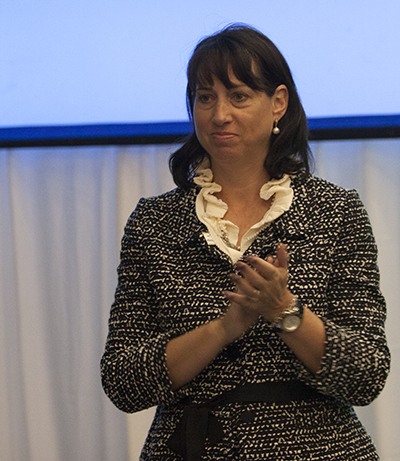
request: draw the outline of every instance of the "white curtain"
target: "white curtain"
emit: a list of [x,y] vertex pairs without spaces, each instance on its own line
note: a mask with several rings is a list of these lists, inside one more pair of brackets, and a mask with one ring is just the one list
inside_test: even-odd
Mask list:
[[[175,146],[143,146],[121,147],[100,147],[0,149],[0,459],[6,461],[60,461],[137,460],[153,414],[153,409],[128,417],[114,408],[104,395],[100,385],[99,364],[106,337],[108,315],[114,292],[120,240],[126,220],[140,197],[158,194],[174,187],[168,168],[168,156]],[[358,189],[370,216],[379,248],[382,288],[388,303],[387,333],[392,355],[392,371],[382,395],[371,405],[357,410],[375,441],[383,461],[400,460],[400,404],[396,387],[400,384],[400,366],[399,349],[400,311],[397,306],[400,264],[400,140],[377,140],[373,141],[346,141],[313,143],[317,174],[345,187]]]

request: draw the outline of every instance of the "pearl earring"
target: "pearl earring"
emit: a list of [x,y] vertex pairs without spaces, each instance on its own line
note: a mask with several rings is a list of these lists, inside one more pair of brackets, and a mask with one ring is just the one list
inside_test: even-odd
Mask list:
[[277,118],[274,122],[274,126],[272,132],[274,133],[272,134],[278,135],[280,132],[280,130],[278,126],[277,127],[278,123],[278,119]]

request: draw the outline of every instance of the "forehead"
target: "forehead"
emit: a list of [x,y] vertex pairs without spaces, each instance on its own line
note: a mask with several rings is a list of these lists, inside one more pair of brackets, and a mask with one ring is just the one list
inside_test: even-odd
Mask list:
[[218,82],[222,83],[225,87],[229,89],[236,88],[242,86],[247,86],[245,82],[239,80],[232,70],[229,70],[226,77],[227,77],[225,81],[223,81],[216,76],[217,75],[212,75],[204,81],[196,81],[196,89],[207,88],[211,88],[215,86]]
[[189,71],[189,85],[192,91],[199,87],[206,87],[213,86],[214,80],[219,80],[228,89],[235,87],[238,83],[246,85],[253,89],[261,90],[264,86],[259,76],[258,67],[253,57],[248,54],[237,55],[227,52],[222,53],[221,50],[209,49],[198,54]]

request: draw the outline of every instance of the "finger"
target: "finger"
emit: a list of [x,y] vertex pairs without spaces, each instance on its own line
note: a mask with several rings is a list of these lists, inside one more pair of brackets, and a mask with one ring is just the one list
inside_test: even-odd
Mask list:
[[236,287],[236,294],[240,295],[240,300],[246,304],[251,304],[258,303],[261,298],[261,288],[250,284],[244,278],[239,276],[235,274],[231,274],[231,279],[234,283]]
[[258,301],[261,293],[259,289],[255,286],[251,284],[243,277],[239,276],[235,274],[231,274],[230,277],[231,279],[234,283],[236,287],[238,293],[245,296],[250,300]]
[[[253,272],[258,275],[267,280],[274,276],[276,263],[272,258],[272,264],[269,260],[265,261],[257,256],[252,255],[247,257],[246,256],[246,261],[254,268]],[[243,275],[246,277],[250,277],[250,276],[247,270]],[[257,283],[256,279],[253,283]],[[241,267],[239,270],[242,272]],[[259,284],[261,280],[258,280]],[[251,269],[248,265],[249,269]],[[243,271],[244,273],[244,268]]]
[[271,264],[274,264],[276,258],[274,256],[270,255],[268,255],[266,259],[267,262]]
[[250,295],[243,293],[237,293],[228,291],[224,291],[223,294],[228,300],[239,305],[243,308],[249,309],[251,311],[257,311],[256,307],[259,300],[258,295],[261,293],[257,290],[253,288],[253,292],[257,294],[253,297]]
[[286,244],[279,244],[279,245],[277,249],[277,262],[279,267],[282,267],[286,269],[288,268],[288,261],[289,257]]
[[[236,262],[236,267],[242,277],[240,277],[241,281],[243,282],[243,280],[249,283],[252,287],[256,287],[264,282],[264,277],[262,273],[258,273],[258,267],[253,266],[253,262],[251,262],[252,266],[241,261]],[[260,260],[262,263],[267,264],[265,261]]]

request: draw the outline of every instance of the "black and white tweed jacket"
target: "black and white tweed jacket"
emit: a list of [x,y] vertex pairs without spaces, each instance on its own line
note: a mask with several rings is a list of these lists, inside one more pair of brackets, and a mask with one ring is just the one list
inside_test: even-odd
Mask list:
[[[378,460],[373,444],[355,415],[352,405],[367,405],[382,391],[389,369],[390,359],[384,332],[385,304],[379,288],[379,275],[376,263],[377,252],[368,217],[356,192],[346,190],[320,179],[300,173],[292,179],[294,198],[290,209],[261,232],[247,251],[263,258],[274,251],[279,241],[287,244],[289,253],[289,289],[324,321],[326,329],[325,353],[321,370],[314,377],[262,319],[243,336],[227,347],[193,380],[173,393],[166,368],[165,347],[170,339],[221,315],[228,305],[221,291],[234,289],[227,275],[234,270],[230,259],[214,245],[208,245],[202,234],[206,229],[195,214],[196,185],[188,192],[178,189],[157,197],[142,199],[128,221],[123,239],[115,301],[111,309],[107,344],[102,360],[102,381],[105,392],[118,408],[126,412],[135,412],[157,405],[155,418],[142,453],[142,460],[181,460],[165,443],[182,415],[181,401],[188,398],[194,403],[201,403],[245,383],[297,380],[303,381],[329,397],[326,401],[294,402],[287,404],[230,404],[215,413],[224,426],[225,437],[216,447],[206,445],[204,460],[270,459],[275,460]],[[242,417],[250,408],[253,413],[252,419]]]

